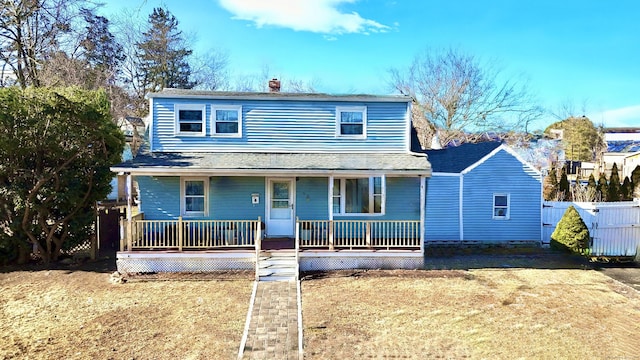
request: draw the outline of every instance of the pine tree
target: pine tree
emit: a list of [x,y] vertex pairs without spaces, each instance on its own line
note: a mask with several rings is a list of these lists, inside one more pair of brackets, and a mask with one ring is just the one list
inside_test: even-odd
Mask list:
[[566,165],[562,168],[560,180],[558,184],[558,189],[564,201],[572,201],[571,196],[570,189],[570,185],[567,176],[566,169]]
[[605,173],[603,172],[604,173],[600,173],[600,174],[596,188],[596,197],[599,197],[599,201],[607,201],[608,187],[608,180]]
[[178,88],[189,89],[196,85],[190,80],[191,70],[188,60],[193,51],[186,48],[182,33],[178,28],[178,21],[169,11],[162,8],[154,8],[152,13],[149,17],[149,29],[143,33],[143,41],[137,44],[141,64],[143,88],[147,91],[159,91],[165,88]]
[[544,199],[548,201],[552,201],[557,199],[558,185],[557,177],[556,173],[556,169],[552,167],[549,171],[549,174],[545,178],[544,195]]
[[590,196],[595,196],[596,193],[597,195],[597,185],[593,173],[591,174],[590,174],[587,185],[587,193],[589,194],[593,194]]
[[609,185],[607,191],[607,201],[613,202],[621,200],[620,185],[620,180],[618,172],[617,164],[614,162],[609,181]]
[[631,198],[640,197],[640,165],[638,165],[633,171],[631,175],[632,191]]
[[623,201],[628,201],[632,199],[632,184],[629,178],[630,177],[625,176],[623,183],[620,189],[621,199]]
[[551,236],[551,242],[550,244],[553,249],[566,250],[576,253],[584,254],[588,248],[590,239],[589,230],[577,211],[574,206],[570,206],[565,212]]
[[125,58],[122,45],[116,42],[114,35],[109,31],[109,20],[103,16],[98,16],[92,11],[88,9],[82,9],[81,14],[87,24],[85,28],[86,32],[85,36],[81,40],[80,45],[84,50],[84,57],[94,69],[104,73],[108,84],[114,84],[119,65]]

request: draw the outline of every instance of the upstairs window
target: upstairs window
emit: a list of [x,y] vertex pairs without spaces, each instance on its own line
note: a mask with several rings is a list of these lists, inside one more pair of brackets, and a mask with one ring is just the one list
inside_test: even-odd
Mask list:
[[510,211],[509,194],[493,194],[493,219],[505,219],[503,220],[509,219]]
[[240,137],[241,135],[242,121],[242,111],[241,106],[217,106],[212,108],[212,116],[213,132],[214,136],[219,136]]
[[385,183],[383,177],[365,177],[363,178],[346,178],[334,179],[333,194],[333,213],[339,215],[361,215],[384,214],[384,205]]
[[366,138],[366,107],[362,106],[358,107],[336,107],[336,135],[342,137],[351,137]]
[[205,127],[204,123],[205,115],[205,105],[184,105],[180,104],[175,106],[176,134],[181,135],[190,135],[201,136],[205,135]]

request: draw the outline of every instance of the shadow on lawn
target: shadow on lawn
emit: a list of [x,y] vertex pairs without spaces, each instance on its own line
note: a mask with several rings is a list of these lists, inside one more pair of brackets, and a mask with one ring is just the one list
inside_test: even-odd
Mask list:
[[25,264],[15,265],[0,266],[0,273],[5,273],[17,271],[32,271],[55,270],[80,271],[103,273],[112,273],[117,270],[116,263],[116,253],[114,249],[113,251],[101,251],[97,258],[94,261],[85,257],[64,257],[59,261],[45,266],[41,261],[33,260]]
[[425,252],[424,270],[461,270],[495,268],[521,268],[544,269],[592,269],[600,267],[602,263],[591,262],[588,258],[581,256],[544,248],[527,247],[521,248],[467,248],[445,247],[426,247]]

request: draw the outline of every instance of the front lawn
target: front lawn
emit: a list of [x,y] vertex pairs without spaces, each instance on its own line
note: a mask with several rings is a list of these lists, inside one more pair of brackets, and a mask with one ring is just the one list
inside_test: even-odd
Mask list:
[[640,293],[592,270],[501,269],[497,270],[382,271],[329,273],[329,277],[302,282],[305,359],[343,359],[394,358],[427,359],[435,358],[456,359],[607,359],[611,358],[626,359],[637,358],[640,341]]

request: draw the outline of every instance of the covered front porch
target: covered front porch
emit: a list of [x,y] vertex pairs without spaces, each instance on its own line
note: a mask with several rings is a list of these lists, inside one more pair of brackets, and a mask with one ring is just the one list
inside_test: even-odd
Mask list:
[[[361,268],[418,268],[422,266],[423,244],[421,237],[421,222],[417,220],[296,220],[294,238],[264,239],[264,223],[260,217],[254,220],[185,220],[180,217],[175,220],[146,220],[142,213],[121,222],[122,237],[117,258],[118,271],[125,273],[166,272],[195,272],[237,269],[251,270],[257,267],[262,252],[274,252],[284,250],[294,251],[301,271]],[[277,242],[279,246],[273,246],[273,242]]]
[[128,272],[155,271],[154,261],[166,263],[179,258],[179,264],[162,268],[174,271],[206,271],[257,267],[259,259],[270,249],[270,239],[290,239],[289,251],[295,251],[296,261],[302,270],[369,267],[417,268],[422,262],[424,232],[426,179],[430,174],[429,164],[424,156],[412,154],[213,154],[155,154],[112,169],[126,174],[129,184],[136,180],[140,189],[140,214],[128,217],[122,224],[122,237],[117,267]]

